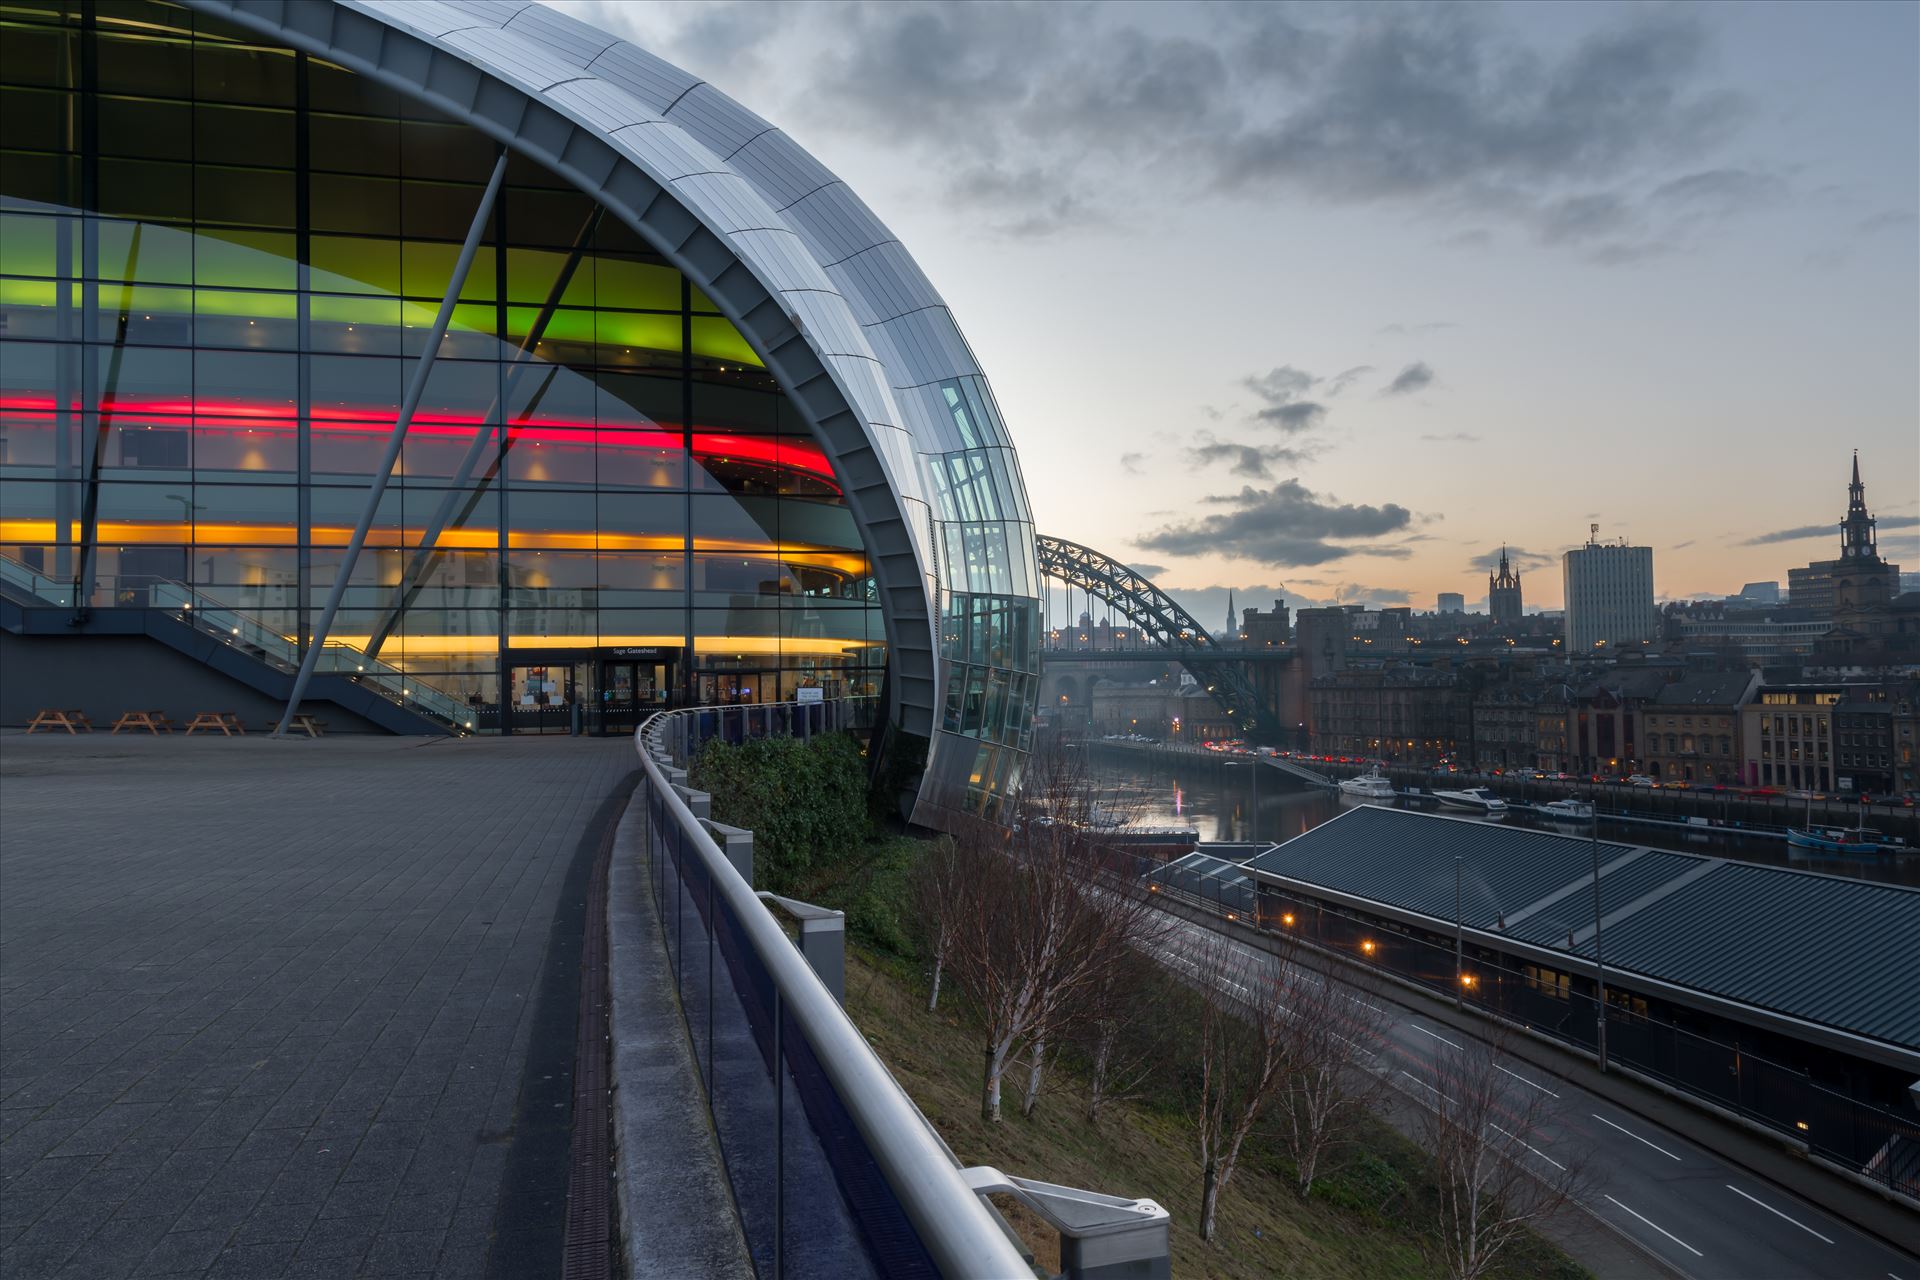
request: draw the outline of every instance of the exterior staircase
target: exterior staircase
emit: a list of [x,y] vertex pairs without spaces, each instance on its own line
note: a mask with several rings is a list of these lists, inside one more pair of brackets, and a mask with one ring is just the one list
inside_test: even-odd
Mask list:
[[[294,639],[186,584],[161,579],[148,587],[148,606],[98,609],[75,615],[72,583],[54,580],[11,557],[0,555],[0,627],[20,635],[145,635],[271,698],[285,699],[291,692],[302,654]],[[476,711],[400,669],[349,646],[331,644],[325,646],[305,699],[330,702],[398,735],[473,733]]]

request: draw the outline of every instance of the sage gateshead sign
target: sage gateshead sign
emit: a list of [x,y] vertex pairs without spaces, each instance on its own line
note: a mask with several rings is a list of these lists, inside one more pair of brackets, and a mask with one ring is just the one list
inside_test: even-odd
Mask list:
[[1037,690],[1038,588],[1031,517],[1009,434],[951,313],[902,245],[849,188],[784,134],[702,81],[633,45],[535,4],[151,2],[111,6],[25,6],[5,10],[0,195],[0,567],[12,599],[75,614],[75,635],[114,609],[216,610],[262,654],[323,672],[392,671],[395,695],[462,732],[525,732],[548,707],[631,708],[880,694],[887,710],[880,740],[921,819],[997,809],[1025,754]]

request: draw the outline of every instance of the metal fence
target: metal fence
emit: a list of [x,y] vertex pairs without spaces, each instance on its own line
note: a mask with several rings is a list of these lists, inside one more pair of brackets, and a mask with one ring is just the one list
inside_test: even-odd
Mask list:
[[762,1277],[1016,1277],[1032,1271],[936,1135],[689,805],[683,767],[705,742],[780,734],[803,736],[859,726],[873,715],[873,699],[691,709],[655,714],[635,735],[645,776],[651,888],[664,928],[669,961],[748,1246]]
[[[1728,1043],[1658,1020],[1631,1007],[1632,994],[1609,984],[1606,1030],[1607,1060],[1801,1142],[1813,1153],[1910,1198],[1920,1199],[1920,1120],[1824,1087],[1804,1072]],[[1244,892],[1215,876],[1171,876],[1160,862],[1137,858],[1134,872],[1157,886],[1156,893],[1265,932],[1286,931],[1359,964],[1376,968],[1597,1056],[1598,1024],[1595,995],[1574,985],[1575,978],[1547,968],[1514,969],[1467,945],[1462,967],[1472,986],[1462,984],[1452,940],[1434,941],[1306,897],[1263,891],[1250,910]]]

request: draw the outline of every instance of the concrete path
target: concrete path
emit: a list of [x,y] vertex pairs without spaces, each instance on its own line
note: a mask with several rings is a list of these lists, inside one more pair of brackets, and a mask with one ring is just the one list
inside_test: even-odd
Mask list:
[[543,1276],[558,1270],[585,870],[636,766],[630,740],[480,740],[49,737],[0,736],[0,1275],[11,1277]]

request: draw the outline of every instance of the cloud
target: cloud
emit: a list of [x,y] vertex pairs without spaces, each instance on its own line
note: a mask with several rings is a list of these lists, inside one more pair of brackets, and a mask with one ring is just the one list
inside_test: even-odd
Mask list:
[[1888,230],[1906,230],[1912,228],[1918,220],[1914,211],[1901,209],[1892,209],[1877,213],[1863,220],[1857,225],[1856,230],[1862,234],[1871,234]]
[[1436,443],[1479,443],[1483,437],[1473,433],[1460,431],[1445,433],[1427,433],[1420,436],[1421,441]]
[[1564,47],[1552,47],[1498,9],[1463,6],[1294,7],[1221,5],[1163,8],[1008,0],[1004,3],[607,6],[561,1],[745,97],[748,103],[806,137],[847,138],[913,155],[920,171],[950,175],[925,192],[977,229],[1032,238],[1147,217],[1137,198],[1138,174],[1151,171],[1164,184],[1262,202],[1281,190],[1323,203],[1390,205],[1436,221],[1457,246],[1485,242],[1500,223],[1585,254],[1604,235],[1620,241],[1609,257],[1627,261],[1631,244],[1673,242],[1672,222],[1733,215],[1778,189],[1767,175],[1725,164],[1716,152],[1753,113],[1747,102],[1712,87],[1709,24],[1684,10],[1628,10]]
[[1376,333],[1382,336],[1423,336],[1460,327],[1457,323],[1446,321],[1433,321],[1418,323],[1393,323],[1381,327]]
[[1196,468],[1228,461],[1231,473],[1253,479],[1272,479],[1271,466],[1276,463],[1295,467],[1317,455],[1317,450],[1309,445],[1296,448],[1283,445],[1257,445],[1221,440],[1205,430],[1196,434],[1196,443],[1187,449],[1189,461]]
[[1319,564],[1357,554],[1400,557],[1410,555],[1408,548],[1352,543],[1401,531],[1411,524],[1412,513],[1400,504],[1365,505],[1341,503],[1308,490],[1294,478],[1265,489],[1245,486],[1237,494],[1209,495],[1203,502],[1223,509],[1199,518],[1170,524],[1136,539],[1140,548],[1183,556],[1214,554],[1287,566]]
[[[1689,15],[1667,11],[1633,15],[1553,56],[1529,48],[1470,8],[1365,9],[1365,19],[1344,25],[1322,57],[1290,74],[1299,91],[1288,109],[1220,139],[1217,150],[1221,182],[1239,190],[1288,186],[1322,202],[1415,204],[1436,212],[1478,212],[1529,225],[1547,243],[1564,243],[1619,229],[1636,180],[1701,154],[1727,137],[1747,109],[1736,97],[1699,88],[1708,45],[1705,27]],[[1291,25],[1289,11],[1272,18]]]
[[[1516,547],[1509,546],[1504,549],[1511,567],[1518,571],[1545,567],[1553,564],[1560,558],[1552,554],[1532,552]],[[1467,564],[1467,570],[1481,573],[1492,573],[1497,571],[1503,548],[1496,547],[1471,558]]]
[[1147,454],[1140,452],[1126,452],[1119,455],[1118,462],[1123,471],[1135,475],[1144,474],[1144,464],[1147,458]]
[[1395,396],[1411,394],[1426,389],[1434,380],[1434,372],[1425,362],[1415,362],[1404,367],[1382,391],[1381,396]]
[[1786,184],[1773,175],[1745,169],[1722,168],[1693,173],[1664,183],[1650,193],[1649,202],[1681,208],[1693,213],[1726,216],[1776,202],[1786,194]]
[[[1838,537],[1840,533],[1838,521],[1822,524],[1808,525],[1768,532],[1744,539],[1735,545],[1743,546],[1761,546],[1802,540],[1819,537]],[[1920,527],[1920,517],[1908,516],[1883,516],[1877,518],[1877,528],[1881,531]]]
[[1148,562],[1138,562],[1127,564],[1128,568],[1150,579],[1167,572],[1166,566]]
[[1325,405],[1303,397],[1323,380],[1293,366],[1279,366],[1266,373],[1247,377],[1243,384],[1265,404],[1253,414],[1255,420],[1267,423],[1290,433],[1298,433],[1320,425],[1326,415]]
[[1325,380],[1325,394],[1329,397],[1334,397],[1339,395],[1366,375],[1373,371],[1373,365],[1358,365],[1345,370]]

